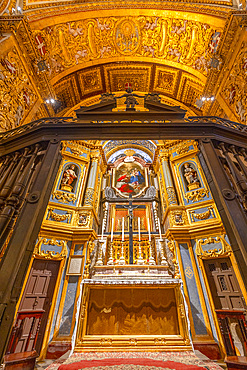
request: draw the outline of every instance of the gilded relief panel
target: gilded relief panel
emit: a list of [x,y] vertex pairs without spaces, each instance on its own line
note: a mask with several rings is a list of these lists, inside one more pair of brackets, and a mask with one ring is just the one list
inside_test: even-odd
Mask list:
[[106,91],[121,91],[125,90],[125,85],[127,80],[132,86],[133,90],[138,91],[149,91],[150,87],[150,82],[151,76],[152,66],[148,65],[144,66],[140,64],[136,65],[127,64],[118,65],[120,64],[115,64],[108,66],[104,66],[104,70],[106,87]]
[[192,106],[195,106],[196,101],[198,97],[202,95],[204,85],[199,80],[195,81],[195,79],[185,74],[183,74],[181,80],[180,86],[178,94],[177,99],[181,100],[184,104]]
[[64,107],[72,107],[80,101],[80,98],[75,79],[75,75],[71,75],[61,81],[54,86],[57,98],[63,103]]
[[177,85],[178,84],[179,70],[174,70],[169,68],[161,67],[157,66],[155,71],[154,86],[154,91],[155,91],[166,94],[170,94],[175,96]]
[[174,289],[166,289],[165,293],[154,289],[145,289],[140,288],[130,289],[109,288],[107,289],[91,289],[90,293],[88,313],[87,330],[87,335],[133,335],[134,332],[137,335],[178,335],[179,331],[176,302],[175,298]]
[[31,81],[19,56],[17,48],[12,45],[10,49],[1,55],[0,66],[0,130],[10,130],[20,125],[33,107],[37,99],[37,96]]
[[247,41],[242,43],[240,50],[233,66],[230,74],[227,80],[223,89],[222,94],[223,98],[234,115],[241,123],[247,123]]
[[45,28],[41,31],[36,31],[35,36],[40,35],[44,42],[45,47],[47,51],[44,56],[50,67],[50,78],[55,76],[66,69],[81,63],[93,60],[106,60],[117,57],[128,57],[132,56],[139,57],[158,58],[160,62],[165,60],[176,63],[178,65],[185,65],[194,69],[205,76],[208,74],[208,63],[217,48],[214,38],[216,32],[219,40],[221,30],[216,30],[206,23],[202,23],[191,20],[167,17],[130,16],[126,17],[112,17],[86,19],[54,25]]
[[102,91],[102,84],[100,68],[95,68],[87,71],[83,71],[78,73],[78,77],[80,84],[81,89],[83,94],[89,94],[98,91]]

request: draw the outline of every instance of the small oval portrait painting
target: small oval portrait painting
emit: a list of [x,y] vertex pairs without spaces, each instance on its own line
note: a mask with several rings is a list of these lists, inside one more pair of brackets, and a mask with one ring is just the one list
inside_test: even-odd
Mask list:
[[117,191],[120,195],[128,197],[130,193],[134,196],[139,196],[144,191],[147,186],[147,174],[145,169],[137,162],[130,163],[121,163],[114,172],[113,181],[113,186]]

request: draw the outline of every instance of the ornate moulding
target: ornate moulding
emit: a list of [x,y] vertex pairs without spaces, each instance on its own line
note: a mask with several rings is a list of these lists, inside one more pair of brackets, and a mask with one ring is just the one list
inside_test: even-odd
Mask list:
[[60,201],[65,203],[69,203],[71,202],[75,203],[77,196],[75,194],[67,192],[59,191],[61,190],[57,190],[52,193],[52,197],[53,199],[55,198]]
[[[40,238],[37,243],[34,249],[33,257],[36,258],[49,259],[56,260],[60,260],[66,257],[67,255],[67,242],[63,240],[59,240],[43,238]],[[42,250],[42,245],[47,245],[56,247],[61,248],[61,252],[56,252],[51,250],[47,250],[47,251]]]
[[[216,236],[214,237],[209,237],[205,239],[197,239],[196,242],[196,247],[195,251],[196,255],[200,258],[213,258],[230,256],[232,254],[232,250],[230,244],[225,240],[224,236]],[[205,249],[205,246],[209,244],[209,245],[212,244],[212,247],[218,246],[216,245],[220,243],[219,248],[208,249]]]
[[54,211],[55,208],[50,207],[48,208],[47,219],[51,218],[54,221],[60,222],[65,221],[68,223],[72,222],[71,221],[72,213],[72,211],[66,211],[66,213],[64,214],[59,214],[55,212]]

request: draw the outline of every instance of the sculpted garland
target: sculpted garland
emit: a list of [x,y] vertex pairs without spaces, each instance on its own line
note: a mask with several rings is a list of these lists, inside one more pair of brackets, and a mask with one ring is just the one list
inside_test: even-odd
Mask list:
[[60,24],[46,28],[41,31],[36,31],[34,35],[37,44],[42,39],[42,50],[38,44],[37,45],[43,57],[49,66],[49,73],[51,78],[68,68],[81,63],[94,59],[101,59],[112,58],[120,56],[126,56],[149,57],[158,59],[171,61],[189,66],[201,72],[202,74],[207,75],[209,62],[212,56],[216,51],[218,44],[220,40],[221,30],[214,30],[209,25],[190,20],[155,17],[140,16],[138,17],[115,17],[88,19]]

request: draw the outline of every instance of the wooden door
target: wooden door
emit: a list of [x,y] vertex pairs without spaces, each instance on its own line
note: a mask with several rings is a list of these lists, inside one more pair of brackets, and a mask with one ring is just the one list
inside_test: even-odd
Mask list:
[[[24,291],[18,312],[44,310],[39,330],[38,337],[35,348],[39,354],[41,347],[45,331],[53,296],[58,273],[60,264],[60,261],[44,260],[35,259],[33,262],[29,277]],[[22,329],[22,333],[17,345],[15,352],[21,352],[24,350],[32,322],[31,320],[26,320]],[[28,350],[32,350],[31,349],[37,328],[36,326],[33,330],[32,338],[28,346]]]
[[210,289],[213,297],[214,303],[216,309],[244,309],[244,304],[241,291],[232,266],[229,258],[220,258],[216,259],[204,260],[204,264],[209,284]]

